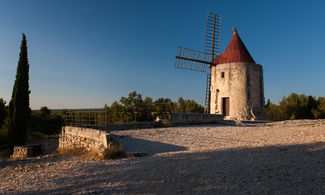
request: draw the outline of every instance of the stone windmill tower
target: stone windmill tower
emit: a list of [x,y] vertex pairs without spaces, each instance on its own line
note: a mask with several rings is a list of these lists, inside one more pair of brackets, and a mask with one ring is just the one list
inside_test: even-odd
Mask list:
[[229,44],[224,53],[219,54],[220,48],[221,17],[214,13],[208,12],[205,46],[204,52],[181,47],[178,47],[176,57],[175,67],[178,68],[201,72],[207,72],[206,96],[205,101],[205,113],[216,114],[223,114],[226,119],[244,120],[259,119],[265,119],[264,102],[263,71],[261,65],[255,63],[244,44],[240,38],[235,28],[233,36]]
[[253,119],[265,119],[264,104],[263,70],[261,65],[255,63],[255,62],[237,33],[236,28],[233,28],[234,31],[233,36],[229,44],[224,53],[220,54],[215,57],[215,64],[217,65],[211,67],[211,85],[210,89],[211,93],[210,110],[210,114],[223,114],[226,119],[248,120]]

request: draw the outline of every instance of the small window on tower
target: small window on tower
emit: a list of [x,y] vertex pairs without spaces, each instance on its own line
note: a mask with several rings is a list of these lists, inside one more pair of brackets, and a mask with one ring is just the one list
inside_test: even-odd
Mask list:
[[225,77],[225,73],[223,72],[221,72],[221,78],[224,78]]

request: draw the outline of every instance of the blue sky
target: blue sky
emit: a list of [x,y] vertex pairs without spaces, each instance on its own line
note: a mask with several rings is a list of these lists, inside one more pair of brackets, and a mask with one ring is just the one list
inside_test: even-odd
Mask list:
[[194,0],[121,0],[117,1],[65,0],[46,1],[38,0],[21,1],[12,0],[2,1],[0,3],[0,96],[9,102],[15,77],[22,31],[26,34],[28,43],[30,68],[31,108],[37,109],[45,105],[51,108],[82,108],[103,107],[105,103],[109,104],[135,90],[143,95],[155,98],[162,97],[169,97],[176,101],[178,97],[193,99],[204,104],[206,74],[173,68],[177,45],[203,51],[207,11],[213,11],[222,16],[221,51],[224,51],[232,36],[232,27],[236,27],[240,36],[256,62],[262,65],[264,70],[264,79],[265,97],[276,103],[284,96],[288,95],[292,92],[310,94],[314,96],[325,96],[325,76],[324,40],[325,28],[323,21],[325,17],[325,1],[254,1],[208,0],[204,1]]

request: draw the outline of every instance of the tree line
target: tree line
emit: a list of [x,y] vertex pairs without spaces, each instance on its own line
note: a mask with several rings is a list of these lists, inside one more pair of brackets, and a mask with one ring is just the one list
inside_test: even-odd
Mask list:
[[181,112],[202,113],[204,112],[204,108],[194,100],[184,99],[181,96],[176,103],[169,98],[165,98],[161,97],[155,100],[150,97],[143,98],[141,94],[134,91],[129,93],[127,97],[121,97],[119,101],[114,101],[109,107],[106,103],[102,111],[98,111],[93,112],[89,111],[78,112],[74,112],[71,110],[63,110],[67,124],[93,125],[96,124],[102,125],[107,124],[114,124],[136,122],[149,122],[153,121],[158,118],[163,119],[167,117],[169,113],[174,112]]
[[[119,101],[115,101],[109,106],[105,104],[101,113],[106,112],[107,116],[98,115],[94,112],[73,112],[74,119],[77,123],[80,119],[85,121],[90,120],[92,124],[95,120],[104,124],[106,119],[108,124],[113,124],[135,122],[145,122],[154,121],[157,117],[164,118],[166,113],[175,112],[180,112],[203,113],[205,108],[193,100],[186,99],[179,97],[177,102],[173,101],[169,98],[165,98],[161,97],[155,100],[150,97],[141,98],[143,96],[135,91],[133,91],[125,97],[121,97]],[[71,116],[72,111],[65,109],[58,113],[51,112],[51,110],[45,106],[38,110],[30,110],[29,121],[27,126],[26,133],[18,136],[26,135],[25,140],[28,136],[43,135],[51,135],[60,133],[61,129],[64,124]],[[0,98],[0,145],[6,144],[10,144],[8,139],[9,131],[8,127],[9,113],[9,107],[4,100]]]
[[307,96],[303,94],[292,93],[287,97],[284,96],[278,105],[270,102],[270,99],[265,106],[266,115],[268,120],[275,121],[287,120],[302,119],[320,119],[325,118],[325,97],[319,97],[317,98],[310,95]]
[[146,97],[143,99],[141,94],[138,94],[135,90],[134,92],[129,93],[128,97],[121,97],[120,102],[114,101],[111,106],[105,105],[104,110],[107,111],[109,123],[123,123],[136,121],[137,122],[144,122],[153,121],[157,117],[164,118],[166,113],[175,112],[180,112],[203,113],[205,108],[193,100],[185,99],[179,97],[177,102],[172,101],[170,98],[159,98],[154,101],[151,97]]

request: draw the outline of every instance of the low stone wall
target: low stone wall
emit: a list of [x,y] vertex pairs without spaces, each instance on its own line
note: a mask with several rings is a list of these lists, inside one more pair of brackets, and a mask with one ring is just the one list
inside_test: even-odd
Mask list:
[[170,114],[169,119],[165,120],[163,120],[163,123],[170,123],[170,125],[175,125],[182,124],[186,125],[191,124],[205,124],[216,123],[219,121],[223,121],[224,117],[223,115],[210,114],[198,113],[181,113],[175,112]]
[[63,127],[62,128],[62,132],[59,139],[59,148],[62,149],[67,149],[84,148],[88,150],[89,151],[91,150],[96,152],[101,155],[104,154],[105,149],[109,148],[108,147],[108,143],[112,140],[109,134],[105,131],[95,129],[79,127],[65,126]]
[[33,145],[16,146],[15,145],[12,157],[14,159],[24,159],[28,157],[31,157],[36,156],[42,153],[42,148],[40,144],[31,144]]

